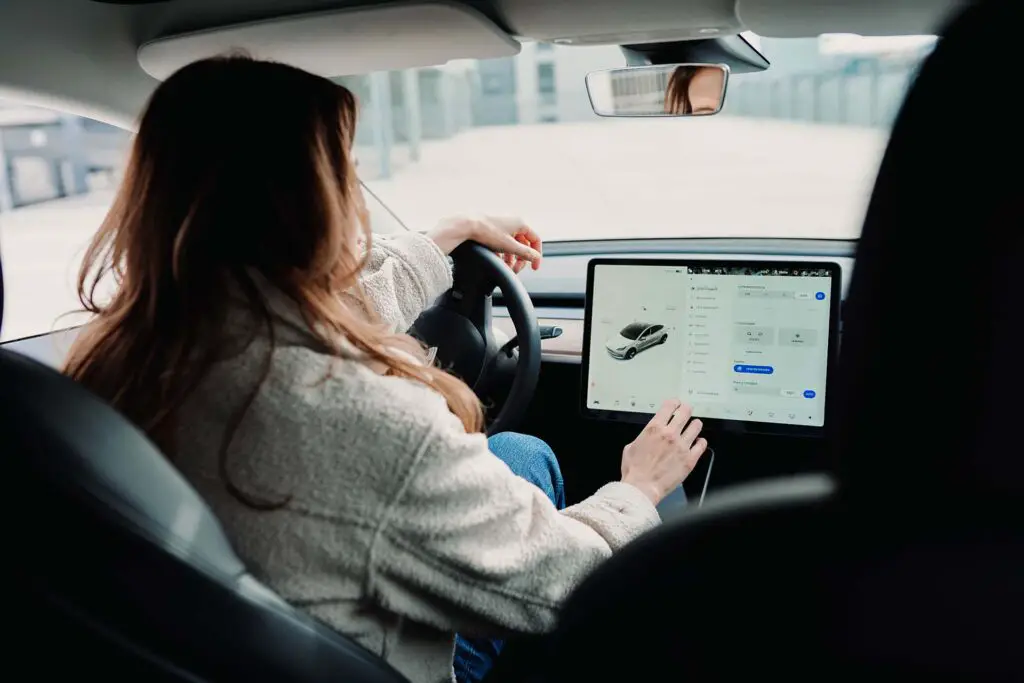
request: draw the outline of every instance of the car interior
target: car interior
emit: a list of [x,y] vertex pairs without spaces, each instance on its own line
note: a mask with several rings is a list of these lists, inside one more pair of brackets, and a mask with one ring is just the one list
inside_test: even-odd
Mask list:
[[[754,674],[802,680],[896,675],[927,680],[1013,681],[1024,677],[1020,622],[1024,607],[1024,462],[1014,426],[1019,417],[1021,370],[1010,345],[1024,333],[1017,310],[1024,205],[1014,173],[997,169],[1024,152],[1016,107],[992,98],[1017,54],[1009,31],[1024,13],[1013,1],[845,0],[825,4],[811,0],[453,0],[449,2],[374,2],[367,0],[8,0],[0,5],[0,95],[130,128],[156,84],[182,65],[240,44],[260,46],[261,54],[313,70],[359,73],[515,54],[521,41],[621,46],[631,67],[720,62],[736,74],[770,71],[769,59],[739,35],[814,36],[821,34],[940,35],[897,115],[858,240],[703,237],[578,240],[545,244],[543,268],[515,277],[492,252],[468,243],[455,252],[455,285],[417,321],[414,332],[475,389],[489,409],[489,433],[512,429],[541,437],[558,453],[570,505],[619,477],[621,452],[649,415],[639,360],[663,371],[678,342],[701,345],[699,321],[675,328],[653,314],[630,318],[602,313],[657,282],[690,284],[694,305],[716,311],[715,291],[737,286],[751,307],[770,297],[761,282],[787,281],[785,298],[803,318],[778,323],[795,354],[814,344],[813,381],[786,389],[810,414],[743,416],[708,406],[707,436],[715,451],[684,484],[691,504],[599,567],[568,599],[555,632],[512,640],[487,681],[734,680]],[[10,657],[37,678],[98,673],[158,681],[405,681],[378,657],[285,603],[248,571],[205,503],[138,429],[55,369],[78,330],[73,327],[4,343],[0,349],[0,446],[11,469],[6,572],[12,578],[15,638]],[[758,360],[759,327],[744,328],[752,355],[726,364],[745,379],[730,390],[752,392],[785,361]],[[642,348],[613,343],[612,337],[639,321],[658,337]],[[615,372],[633,373],[640,389],[604,394],[595,384]],[[0,322],[5,297],[0,269]]]

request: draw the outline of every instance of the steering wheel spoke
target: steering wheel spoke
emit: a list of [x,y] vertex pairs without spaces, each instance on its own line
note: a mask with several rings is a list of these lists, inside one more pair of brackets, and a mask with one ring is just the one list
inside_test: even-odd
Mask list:
[[[411,333],[425,343],[438,348],[437,357],[441,365],[470,385],[486,407],[500,407],[495,414],[489,414],[489,434],[505,431],[515,425],[525,412],[536,386],[540,368],[540,336],[535,312],[527,292],[518,279],[496,254],[475,243],[465,243],[454,251],[453,287],[417,319]],[[517,356],[501,354],[493,330],[492,295],[495,287],[500,289],[516,330],[519,349]]]
[[470,322],[477,331],[484,343],[488,357],[492,353],[496,343],[493,331],[493,291],[497,285],[488,277],[486,272],[481,273],[471,267],[477,264],[460,259],[456,261],[453,276],[453,287],[446,294],[445,298],[449,309]]

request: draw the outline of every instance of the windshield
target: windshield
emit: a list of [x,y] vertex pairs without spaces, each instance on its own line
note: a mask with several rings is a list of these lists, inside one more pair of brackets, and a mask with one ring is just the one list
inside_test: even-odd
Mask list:
[[[367,184],[410,229],[426,230],[441,216],[469,211],[523,216],[547,241],[616,238],[736,236],[851,239],[859,236],[865,206],[891,123],[914,71],[933,43],[929,37],[866,39],[846,35],[804,39],[760,39],[760,47],[772,64],[768,71],[730,77],[724,108],[719,115],[699,118],[613,119],[594,116],[583,80],[588,72],[625,64],[618,47],[574,47],[527,43],[517,57],[455,63],[439,68],[339,79],[356,91],[364,105],[358,140],[360,172]],[[419,99],[420,108],[406,106]]]
[[[587,72],[624,65],[619,48],[526,44],[516,57],[337,79],[355,90],[363,106],[355,149],[375,231],[427,230],[444,216],[468,212],[520,215],[548,241],[612,238],[751,236],[757,237],[858,238],[865,205],[890,124],[916,67],[931,47],[932,39],[831,37],[760,41],[772,67],[761,73],[735,75],[729,80],[723,112],[709,117],[665,119],[601,119],[592,114],[584,83]],[[86,245],[102,221],[122,175],[130,138],[124,130],[64,113],[0,101],[0,247],[3,251],[7,302],[0,341],[81,323],[88,316],[64,315],[79,308],[75,279]]]
[[636,340],[639,336],[647,327],[647,323],[634,323],[624,328],[620,333],[621,336],[629,340]]

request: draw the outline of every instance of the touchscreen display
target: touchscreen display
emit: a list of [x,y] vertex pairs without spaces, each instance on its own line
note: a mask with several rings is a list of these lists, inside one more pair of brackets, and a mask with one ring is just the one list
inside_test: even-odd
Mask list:
[[584,404],[589,411],[652,414],[666,398],[677,397],[693,406],[696,417],[819,428],[824,426],[830,333],[833,328],[833,293],[838,290],[839,269],[831,264],[775,265],[769,262],[746,264],[711,263],[596,263],[591,266],[587,324],[588,352]]

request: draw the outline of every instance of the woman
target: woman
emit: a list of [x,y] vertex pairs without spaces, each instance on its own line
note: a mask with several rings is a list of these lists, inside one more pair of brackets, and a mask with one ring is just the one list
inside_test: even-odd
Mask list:
[[666,90],[664,104],[664,113],[677,116],[715,114],[721,107],[724,95],[725,81],[725,71],[719,66],[681,65],[674,70],[669,80]]
[[[408,234],[373,242],[351,154],[357,107],[352,94],[330,81],[281,64],[227,56],[188,65],[158,87],[142,117],[122,187],[87,255],[78,281],[83,303],[97,317],[73,347],[66,371],[143,427],[212,506],[250,570],[287,599],[380,655],[416,683],[452,680],[454,631],[484,637],[550,628],[560,601],[592,566],[659,521],[654,505],[685,478],[706,446],[687,408],[670,401],[623,455],[622,478],[578,505],[559,511],[544,490],[517,476],[487,449],[479,403],[466,384],[425,362],[425,351],[401,331],[452,282],[446,254],[469,238],[502,252],[514,268],[540,261],[537,236],[515,220],[445,220],[428,235]],[[513,435],[494,445],[509,462],[531,461],[541,486],[560,486],[556,463],[542,443]],[[96,301],[97,284],[112,272],[119,286],[109,303]]]

